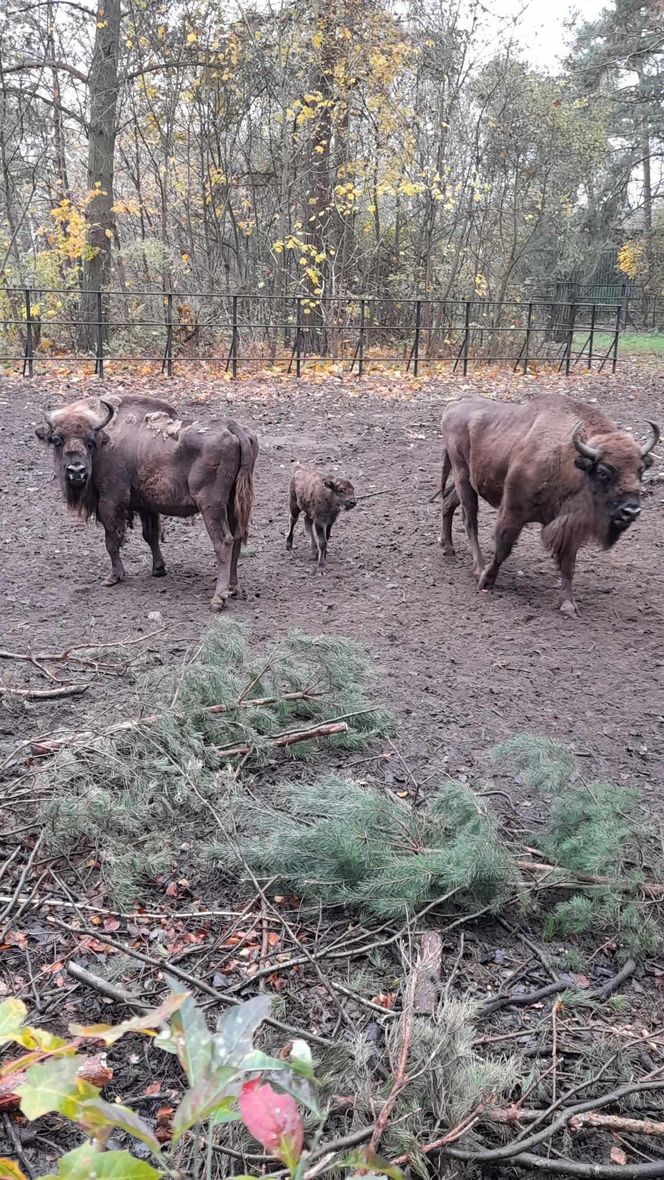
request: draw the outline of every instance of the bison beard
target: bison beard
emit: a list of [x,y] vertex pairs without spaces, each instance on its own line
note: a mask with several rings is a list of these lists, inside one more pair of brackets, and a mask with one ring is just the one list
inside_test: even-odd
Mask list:
[[[441,487],[443,493],[441,543],[446,554],[454,555],[451,530],[454,512],[462,504],[466,529],[473,553],[473,566],[482,590],[491,590],[500,567],[510,553],[523,527],[532,521],[542,525],[542,542],[557,562],[561,577],[561,609],[566,616],[578,614],[571,589],[577,553],[582,546],[595,542],[608,551],[640,514],[640,487],[643,471],[653,463],[650,453],[660,438],[659,427],[651,422],[652,438],[640,447],[628,433],[619,430],[598,408],[553,394],[524,405],[494,403],[476,398],[454,404],[442,418],[445,435]],[[477,535],[478,495],[498,509],[493,560],[487,565],[484,561]],[[445,491],[445,481],[451,472],[454,481]]]
[[164,576],[165,567],[160,548],[160,515],[187,517],[201,513],[217,558],[217,580],[211,608],[221,610],[227,598],[237,592],[237,567],[241,544],[247,540],[253,500],[253,471],[258,451],[257,439],[234,421],[204,424],[180,422],[168,403],[139,396],[126,396],[120,401],[109,433],[103,431],[114,409],[106,404],[102,419],[91,398],[45,414],[47,426],[36,431],[43,440],[56,443],[54,453],[67,507],[85,519],[95,515],[105,530],[106,545],[112,568],[106,584],[116,584],[126,576],[119,552],[135,513],[141,516],[143,536],[152,553],[154,576]]

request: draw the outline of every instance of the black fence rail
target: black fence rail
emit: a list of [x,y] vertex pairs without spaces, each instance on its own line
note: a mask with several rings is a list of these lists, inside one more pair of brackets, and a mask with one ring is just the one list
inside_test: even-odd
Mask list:
[[0,365],[5,372],[20,372],[28,378],[56,363],[87,364],[102,378],[113,365],[158,366],[167,377],[188,366],[214,365],[234,379],[249,371],[268,369],[300,377],[317,365],[359,376],[389,368],[420,376],[443,364],[464,375],[477,366],[508,365],[525,373],[538,365],[553,366],[568,375],[578,367],[616,370],[625,310],[623,303],[535,299],[525,302],[452,299],[278,296],[141,291],[99,291],[83,305],[79,291],[54,288],[6,288],[0,291]]

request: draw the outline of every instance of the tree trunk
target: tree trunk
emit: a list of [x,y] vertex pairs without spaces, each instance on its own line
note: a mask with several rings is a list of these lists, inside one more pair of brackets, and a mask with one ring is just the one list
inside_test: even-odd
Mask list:
[[89,352],[95,347],[97,312],[96,292],[108,289],[111,270],[111,248],[113,237],[113,189],[118,89],[118,62],[121,20],[120,0],[99,0],[94,53],[88,81],[90,114],[88,149],[88,195],[87,218],[88,225],[87,250],[83,263],[81,313],[78,345]]

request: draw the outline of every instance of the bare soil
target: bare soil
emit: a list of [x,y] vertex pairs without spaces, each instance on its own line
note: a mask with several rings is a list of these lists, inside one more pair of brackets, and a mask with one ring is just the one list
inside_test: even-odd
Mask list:
[[[143,392],[169,397],[183,414],[200,418],[231,413],[257,430],[261,445],[251,546],[239,569],[244,596],[229,608],[259,642],[296,628],[351,637],[365,645],[376,661],[382,694],[395,712],[404,755],[415,775],[434,749],[442,749],[450,774],[474,777],[487,769],[490,746],[516,732],[542,732],[571,744],[596,775],[659,794],[664,775],[664,676],[663,629],[664,487],[657,480],[664,466],[660,456],[651,472],[642,517],[610,554],[586,550],[579,561],[575,592],[583,618],[570,622],[557,611],[555,574],[534,526],[525,532],[491,595],[478,594],[459,514],[456,559],[443,558],[437,542],[439,505],[429,502],[439,477],[440,419],[446,401],[472,392],[518,399],[556,390],[599,402],[617,422],[645,434],[647,417],[664,422],[664,387],[655,369],[624,363],[622,373],[574,379],[502,377],[412,383],[319,383],[140,381]],[[0,646],[17,651],[128,639],[163,628],[149,643],[163,663],[170,665],[206,626],[214,580],[213,553],[202,522],[166,522],[167,579],[152,579],[148,551],[137,529],[124,553],[129,579],[119,587],[103,587],[108,564],[101,529],[68,516],[53,475],[51,456],[33,434],[44,406],[56,399],[134,389],[139,383],[5,379],[0,385],[3,450],[0,490],[2,612]],[[389,488],[340,518],[332,535],[326,575],[317,574],[301,527],[291,554],[285,550],[290,465],[296,458],[351,477],[358,495]],[[126,685],[114,678],[96,678],[84,698],[32,704],[0,712],[0,737],[9,744],[36,733],[82,723],[85,714],[126,711]],[[480,515],[484,545],[489,549],[493,512],[483,504]],[[2,663],[1,674],[18,684],[26,667]]]

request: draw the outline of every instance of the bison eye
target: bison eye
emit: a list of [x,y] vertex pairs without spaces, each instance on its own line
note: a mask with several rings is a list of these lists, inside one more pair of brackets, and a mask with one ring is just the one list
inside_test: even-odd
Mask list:
[[597,470],[597,477],[601,483],[606,484],[610,483],[614,477],[614,472],[608,468],[600,465]]
[[53,444],[57,449],[63,446],[63,441],[64,441],[62,437],[58,435],[54,435],[51,440]]

